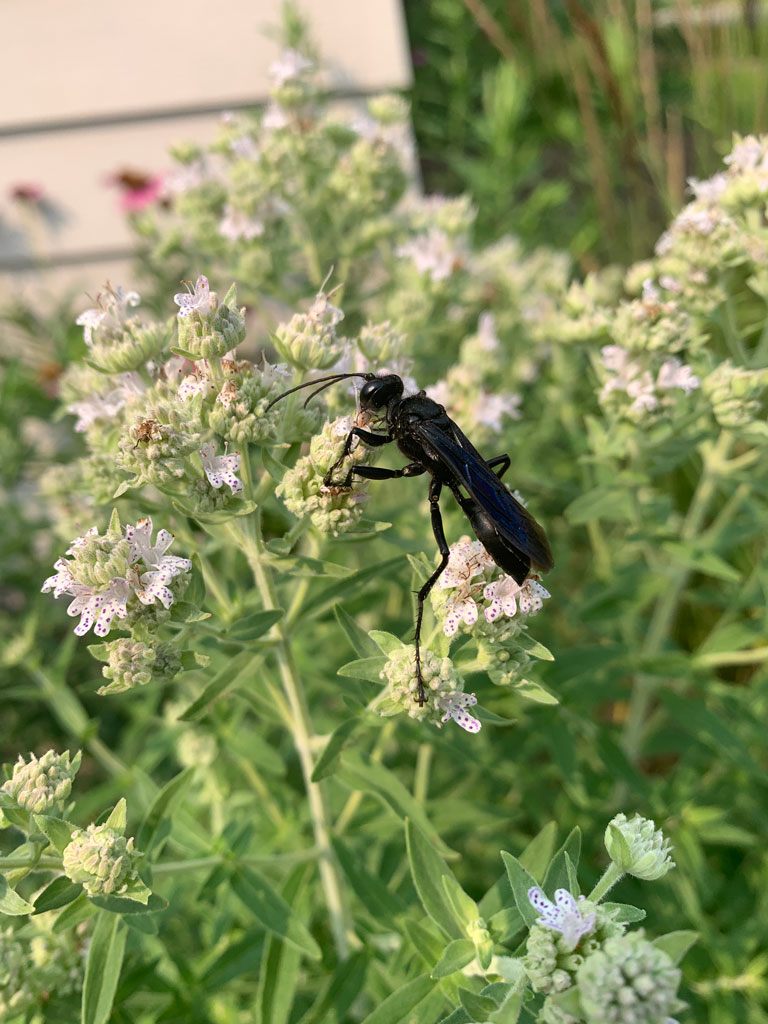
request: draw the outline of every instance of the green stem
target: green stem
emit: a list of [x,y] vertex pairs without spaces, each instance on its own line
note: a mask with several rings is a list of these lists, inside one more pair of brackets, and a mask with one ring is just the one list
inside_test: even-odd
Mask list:
[[615,863],[611,862],[603,875],[587,898],[591,902],[595,903],[600,901],[607,893],[625,874]]
[[[724,430],[715,444],[703,452],[704,465],[681,530],[681,538],[684,542],[694,540],[700,532],[712,500],[716,492],[718,481],[733,438]],[[679,567],[674,572],[667,586],[656,603],[641,651],[644,656],[658,653],[673,624],[681,597],[691,574],[690,569]],[[641,750],[643,733],[649,709],[660,680],[656,676],[638,675],[633,686],[623,738],[623,748],[631,761],[636,761]]]
[[[319,862],[319,872],[329,914],[330,925],[339,959],[344,960],[349,956],[349,931],[338,864],[330,840],[330,816],[322,786],[312,780],[314,762],[312,754],[313,734],[305,696],[284,625],[278,621],[271,631],[276,643],[272,652],[277,662],[283,690],[291,712],[294,740],[303,773]],[[279,607],[271,571],[262,558],[263,546],[257,512],[246,524],[232,524],[232,534],[238,544],[244,551],[266,610],[272,610]]]

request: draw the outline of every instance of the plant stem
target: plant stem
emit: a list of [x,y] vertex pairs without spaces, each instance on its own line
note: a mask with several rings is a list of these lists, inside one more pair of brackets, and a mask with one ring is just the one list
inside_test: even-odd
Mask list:
[[[717,488],[717,483],[733,438],[724,430],[715,444],[704,451],[702,472],[688,509],[681,531],[681,538],[684,542],[694,540],[700,531]],[[688,568],[678,567],[674,572],[667,587],[658,599],[640,652],[645,656],[658,653],[673,624],[681,597],[691,573]],[[638,675],[633,686],[623,738],[623,747],[629,759],[634,762],[638,758],[642,743],[642,737],[649,709],[659,681],[656,676]]]
[[591,902],[599,902],[607,893],[625,874],[615,863],[611,862],[603,875],[587,898]]
[[[330,840],[330,816],[321,784],[312,781],[314,766],[312,751],[313,734],[302,684],[296,668],[290,644],[283,624],[278,622],[271,629],[276,642],[272,652],[277,662],[282,685],[292,715],[294,740],[302,769],[317,850],[320,877],[329,914],[330,925],[339,959],[344,961],[349,955],[349,932],[338,865]],[[232,535],[243,548],[266,610],[272,610],[278,607],[272,572],[262,559],[263,545],[260,534],[260,526],[257,513],[245,524],[239,522],[232,525]]]

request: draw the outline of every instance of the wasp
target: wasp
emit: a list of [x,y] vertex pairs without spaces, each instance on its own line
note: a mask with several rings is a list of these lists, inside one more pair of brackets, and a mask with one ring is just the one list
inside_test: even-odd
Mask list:
[[[440,404],[429,398],[424,390],[405,398],[403,381],[397,374],[337,373],[297,385],[274,399],[268,408],[296,391],[320,384],[306,400],[304,406],[321,391],[342,380],[355,377],[365,381],[359,393],[359,403],[366,422],[377,421],[387,424],[385,434],[354,425],[347,435],[342,453],[324,476],[325,487],[350,489],[354,477],[379,480],[430,475],[429,502],[432,529],[440,556],[439,565],[418,591],[416,625],[414,636],[418,705],[428,702],[422,679],[420,647],[424,602],[449,563],[449,554],[439,501],[444,488],[450,490],[487,553],[502,570],[521,585],[532,571],[548,572],[555,564],[545,532],[522,504],[516,500],[500,479],[512,463],[508,453],[485,460]],[[409,462],[399,470],[353,464],[340,480],[333,479],[351,451],[355,438],[372,448],[394,443]]]

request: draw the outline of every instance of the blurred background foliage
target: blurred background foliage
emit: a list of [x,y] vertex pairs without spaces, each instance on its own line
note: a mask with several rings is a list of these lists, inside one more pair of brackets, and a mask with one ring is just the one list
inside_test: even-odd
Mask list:
[[479,209],[478,229],[486,240],[510,230],[530,245],[549,244],[569,250],[584,271],[611,261],[626,264],[647,255],[672,214],[682,206],[688,176],[708,177],[730,147],[733,133],[759,132],[768,129],[768,93],[765,88],[768,18],[764,5],[754,0],[716,2],[625,0],[404,0],[414,64],[413,115],[425,187],[430,192],[470,192]]

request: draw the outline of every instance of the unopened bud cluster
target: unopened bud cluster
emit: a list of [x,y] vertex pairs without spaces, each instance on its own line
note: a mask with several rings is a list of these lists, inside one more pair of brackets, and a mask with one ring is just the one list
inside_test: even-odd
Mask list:
[[[314,526],[322,532],[337,534],[351,530],[360,518],[367,494],[353,476],[349,489],[337,486],[338,480],[326,486],[324,479],[327,472],[342,455],[346,439],[353,425],[351,417],[342,417],[325,424],[321,432],[311,440],[309,454],[299,459],[293,468],[287,470],[276,490],[290,512],[299,518],[309,515]],[[372,458],[371,449],[355,440],[349,454],[334,473],[342,481],[352,466],[369,463]]]
[[168,681],[177,675],[181,667],[181,660],[178,651],[171,644],[163,643],[155,645],[130,638],[123,638],[107,643],[108,664],[103,665],[102,674],[110,682],[98,689],[98,694],[103,695],[120,693],[133,688],[148,685],[153,679],[160,683]]
[[661,1024],[686,1005],[676,997],[682,973],[674,965],[668,954],[648,941],[641,930],[609,938],[598,951],[591,954],[579,968],[576,975],[581,1005],[587,1024]]
[[371,706],[379,715],[388,716],[405,712],[409,717],[419,720],[426,720],[439,725],[443,718],[440,699],[452,696],[463,688],[450,658],[438,656],[428,649],[421,649],[421,672],[424,689],[428,698],[427,703],[420,707],[417,701],[418,687],[414,645],[405,645],[389,655],[381,677],[387,684],[381,695],[375,699]]
[[616,913],[582,899],[578,904],[578,913],[584,922],[591,920],[591,928],[579,928],[574,931],[560,930],[537,923],[532,925],[529,932],[523,965],[534,990],[543,993],[562,992],[575,983],[576,970],[584,963],[585,957],[601,947],[608,937],[624,934],[626,926],[616,920]]
[[321,290],[307,313],[295,314],[290,321],[279,325],[274,336],[274,343],[280,355],[295,367],[302,370],[326,369],[336,364],[348,349],[348,342],[336,334],[336,326],[344,317],[343,312],[331,304],[326,294]]
[[73,832],[71,840],[63,851],[63,868],[66,875],[71,881],[82,884],[88,895],[119,895],[126,892],[131,884],[137,880],[137,865],[142,854],[135,850],[133,837],[126,839],[119,831],[106,825],[91,824],[84,829],[78,829]]
[[190,293],[177,293],[175,300],[180,307],[178,318],[178,331],[179,347],[192,359],[210,359],[224,356],[244,340],[246,335],[245,310],[236,306],[236,287],[232,285],[223,300],[219,302],[216,293],[210,291],[207,278],[200,276]]
[[42,814],[67,800],[71,791],[72,783],[80,765],[81,757],[79,751],[71,761],[69,751],[59,755],[50,749],[39,758],[32,754],[26,760],[20,755],[13,769],[12,777],[3,784],[2,790],[14,799],[21,808],[35,814]]
[[84,970],[84,948],[77,932],[60,933],[51,931],[51,914],[36,915],[21,928],[15,928],[11,925],[0,929],[0,1020],[14,1022],[43,1020],[40,1016],[53,994],[59,998],[75,993],[82,987]]
[[83,326],[86,343],[89,347],[88,356],[89,363],[105,373],[113,374],[136,370],[160,352],[168,342],[170,332],[166,324],[142,322],[131,310],[140,303],[140,296],[134,291],[125,293],[121,287],[113,288],[108,284],[98,295],[96,308],[88,309],[77,318],[78,325]]
[[656,829],[654,821],[636,814],[631,820],[621,813],[613,818],[605,831],[605,845],[612,862],[622,871],[644,880],[655,880],[662,877],[675,865],[671,855],[671,843],[663,834],[662,829]]

